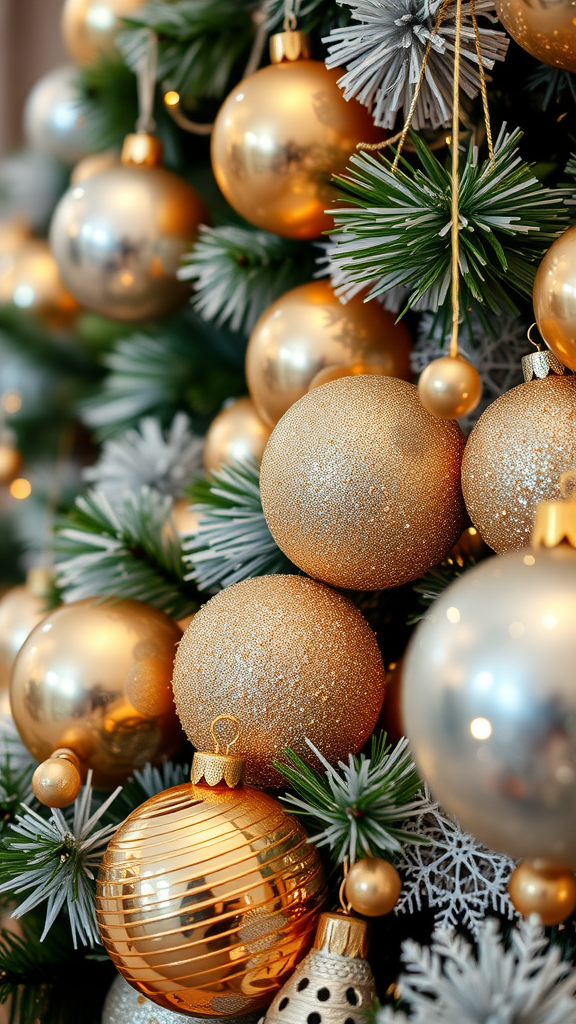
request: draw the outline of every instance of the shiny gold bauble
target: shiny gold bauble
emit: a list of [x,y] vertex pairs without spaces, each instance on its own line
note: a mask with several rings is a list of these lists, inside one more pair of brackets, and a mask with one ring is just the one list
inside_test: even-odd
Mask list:
[[252,224],[285,237],[300,239],[315,239],[332,226],[332,219],[325,212],[336,195],[330,178],[344,171],[358,142],[376,142],[383,137],[365,108],[355,100],[345,101],[337,83],[342,71],[338,69],[327,70],[322,61],[300,59],[262,68],[236,86],[220,108],[212,135],[212,165],[218,185],[231,206]]
[[292,404],[306,393],[314,377],[326,367],[363,361],[378,364],[383,374],[409,379],[411,339],[404,323],[395,324],[393,316],[376,301],[365,303],[359,295],[346,304],[340,302],[328,281],[321,280],[302,285],[281,296],[262,315],[252,331],[246,355],[246,375],[249,389],[257,411],[262,419],[273,427]]
[[259,463],[272,430],[259,416],[251,399],[247,397],[241,397],[229,403],[213,420],[206,434],[204,450],[204,465],[208,474],[224,466],[252,459]]
[[559,478],[562,473],[576,465],[576,377],[552,375],[544,379],[521,384],[507,392],[490,405],[479,419],[468,439],[462,465],[462,488],[467,509],[473,523],[487,544],[499,554],[528,546],[538,503],[543,500],[555,500],[561,498]]
[[380,917],[392,911],[399,898],[402,886],[401,878],[394,866],[381,858],[369,857],[356,862],[350,869],[345,880],[344,893],[345,898],[355,912],[368,917]]
[[116,967],[142,994],[162,1006],[193,1015],[216,1017],[239,1016],[266,1006],[310,946],[316,919],[325,895],[325,883],[317,850],[307,842],[303,828],[275,799],[249,787],[206,786],[188,783],[157,794],[134,811],[111,839],[98,874],[96,911],[101,938]]
[[10,713],[9,695],[10,675],[15,658],[31,631],[47,614],[43,597],[34,593],[28,586],[22,585],[10,589],[0,600],[0,712]]
[[0,436],[0,484],[8,484],[17,476],[22,464],[22,456],[15,446],[13,439],[3,438]]
[[81,778],[78,768],[68,759],[61,757],[51,757],[37,767],[32,777],[32,787],[35,795],[42,804],[54,808],[63,808],[74,802],[81,789]]
[[309,391],[343,377],[350,376],[357,376],[369,374],[374,374],[388,376],[383,365],[374,363],[366,363],[353,362],[345,364],[328,366],[324,369],[319,371],[314,377],[308,387]]
[[563,364],[571,369],[576,371],[576,227],[571,227],[554,242],[542,260],[536,276],[533,293],[533,301],[536,320],[540,333],[553,353],[558,357]]
[[65,65],[49,72],[36,83],[27,99],[24,112],[24,129],[26,140],[31,148],[68,166],[72,166],[91,152],[92,148],[78,83],[78,69],[73,65]]
[[170,677],[176,646],[182,634],[177,625],[163,613],[138,601],[125,600],[114,603],[99,603],[87,600],[59,607],[34,628],[23,645],[14,663],[10,691],[13,717],[22,740],[36,759],[43,762],[58,748],[71,748],[80,759],[82,771],[92,768],[96,787],[111,788],[137,768],[176,752],[183,738],[170,696]]
[[55,260],[46,241],[39,239],[31,239],[16,250],[12,258],[4,260],[0,278],[0,303],[13,305],[20,309],[34,313],[54,327],[69,325],[76,315],[79,307],[77,302],[64,286]]
[[384,666],[374,635],[359,611],[347,598],[315,581],[298,576],[274,575],[249,579],[224,589],[199,610],[185,633],[176,657],[173,682],[175,701],[183,727],[197,750],[210,746],[210,724],[217,715],[232,708],[242,727],[242,738],[234,748],[247,757],[247,778],[258,785],[279,787],[284,782],[271,763],[289,746],[309,763],[315,763],[305,738],[314,743],[331,764],[361,749],[375,727],[384,694]]
[[120,20],[143,4],[146,0],[66,0],[62,12],[62,33],[65,45],[72,59],[81,66],[87,66],[95,63],[105,55],[112,55],[115,51],[114,42],[116,34],[122,26]]
[[114,319],[130,321],[161,317],[185,302],[189,295],[189,286],[175,277],[181,260],[195,238],[199,224],[207,218],[203,204],[194,190],[178,176],[163,168],[122,164],[88,178],[68,190],[58,204],[51,223],[50,243],[64,283],[79,302],[88,309]]
[[533,3],[529,0],[496,0],[496,8],[498,16],[504,27],[516,42],[531,55],[540,61],[568,71],[576,71],[576,38],[575,9],[572,0],[557,0],[553,3]]
[[534,912],[539,915],[543,924],[548,926],[560,923],[572,914],[576,905],[576,880],[573,871],[541,860],[527,860],[518,865],[512,873],[508,887],[511,900],[517,911],[525,918]]
[[444,558],[464,528],[464,509],[460,489],[460,465],[465,442],[458,424],[433,417],[423,408],[415,386],[396,378],[368,375],[345,377],[311,391],[291,407],[273,431],[263,458],[260,482],[264,514],[275,541],[287,556],[303,571],[334,586],[365,590],[385,589],[414,579]]
[[431,361],[421,374],[418,383],[419,396],[423,405],[432,415],[445,419],[454,419],[468,414],[477,406],[482,394],[482,384],[477,370],[466,360],[460,356],[444,356]]
[[89,155],[80,160],[73,169],[70,178],[70,185],[77,185],[93,176],[111,168],[118,166],[120,162],[120,153],[116,150],[108,150],[104,152]]

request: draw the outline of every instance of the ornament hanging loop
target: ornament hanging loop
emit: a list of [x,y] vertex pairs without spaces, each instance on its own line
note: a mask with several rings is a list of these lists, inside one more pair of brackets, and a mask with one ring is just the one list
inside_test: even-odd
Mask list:
[[339,903],[343,913],[347,915],[350,915],[352,908],[351,904],[345,899],[345,890],[346,882],[349,870],[349,858],[346,856],[343,863],[343,877],[339,889]]
[[[239,720],[234,716],[230,714],[222,714],[213,719],[210,730],[215,746],[215,753],[228,755],[232,746],[237,742],[241,734],[241,726]],[[230,740],[220,741],[216,733],[216,726],[223,721],[232,722],[236,727],[236,732]],[[220,748],[224,746],[224,751]]]
[[139,114],[136,124],[136,131],[151,134],[155,131],[156,125],[153,115],[157,66],[158,40],[156,33],[150,30],[146,35],[146,41],[136,68],[137,79]]

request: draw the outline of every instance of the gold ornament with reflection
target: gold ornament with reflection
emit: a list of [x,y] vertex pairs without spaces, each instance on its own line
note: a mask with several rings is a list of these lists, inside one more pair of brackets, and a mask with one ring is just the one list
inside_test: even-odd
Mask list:
[[0,600],[0,713],[10,714],[9,688],[11,671],[16,657],[24,642],[32,630],[46,615],[45,599],[41,594],[35,593],[28,585],[19,585],[7,591]]
[[146,0],[66,0],[62,12],[62,20],[61,24],[64,43],[70,55],[77,64],[84,67],[95,63],[105,55],[113,56],[115,52],[114,42],[116,34],[122,27],[120,19],[129,15]]
[[476,407],[481,398],[482,386],[478,371],[466,360],[459,355],[455,356],[445,356],[432,360],[421,374],[418,383],[419,396],[424,408],[433,415],[443,419],[451,420],[466,415]]
[[70,326],[80,307],[78,303],[64,286],[55,260],[46,241],[41,239],[30,239],[15,250],[12,256],[4,258],[0,266],[0,304],[10,304],[21,310],[36,314],[50,327],[56,328]]
[[380,917],[391,912],[399,899],[402,887],[402,882],[397,870],[391,863],[380,858],[366,857],[355,862],[347,873],[344,886],[344,898],[355,912],[368,917]]
[[252,400],[247,396],[236,399],[225,406],[212,422],[205,437],[204,458],[205,469],[209,473],[222,467],[251,459],[260,462],[272,429],[260,418]]
[[505,29],[520,46],[539,61],[569,71],[576,71],[576,27],[574,0],[541,0],[537,3],[533,3],[529,0],[496,0],[497,14]]
[[508,887],[511,900],[516,910],[525,918],[534,913],[539,915],[543,924],[547,927],[562,922],[572,914],[576,905],[576,879],[572,868],[563,868],[557,864],[540,859],[524,860],[512,872]]
[[555,356],[566,366],[576,371],[576,227],[571,227],[554,242],[543,258],[536,276],[533,293],[534,312],[540,333]]

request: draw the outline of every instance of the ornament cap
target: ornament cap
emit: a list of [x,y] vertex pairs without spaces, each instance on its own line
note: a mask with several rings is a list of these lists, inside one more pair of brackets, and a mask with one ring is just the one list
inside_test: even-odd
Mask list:
[[159,139],[145,132],[139,132],[126,135],[123,143],[121,157],[121,163],[125,165],[134,165],[150,167],[156,167],[161,165],[163,148]]
[[[241,729],[238,719],[231,715],[224,714],[216,717],[211,724],[211,732],[216,748],[214,752],[195,752],[192,764],[191,781],[195,786],[203,779],[208,786],[213,787],[223,782],[230,788],[234,788],[242,783],[244,773],[245,761],[243,757],[229,753],[230,748],[239,738]],[[225,751],[221,752],[222,741],[218,739],[215,730],[216,725],[223,721],[232,722],[236,727],[236,731],[230,740],[224,741]]]
[[337,912],[321,914],[314,943],[314,948],[330,953],[354,959],[365,959],[368,950],[367,925],[364,920]]
[[551,351],[539,349],[522,357],[522,368],[525,382],[530,382],[533,378],[543,379],[552,374],[562,375],[566,372],[566,368],[562,363]]
[[295,30],[293,31],[285,31],[272,35],[270,39],[270,56],[272,64],[279,64],[285,61],[292,62],[302,59],[308,59],[311,55],[311,50],[310,37],[305,33]]
[[532,534],[532,547],[537,547],[554,548],[566,543],[576,550],[576,501],[544,501],[537,506],[535,523]]

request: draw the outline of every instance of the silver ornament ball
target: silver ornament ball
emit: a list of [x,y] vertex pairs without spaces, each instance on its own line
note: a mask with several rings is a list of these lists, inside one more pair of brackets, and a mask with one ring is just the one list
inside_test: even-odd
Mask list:
[[46,156],[56,159],[71,167],[91,151],[88,128],[82,107],[82,100],[76,82],[78,71],[74,65],[64,65],[49,72],[36,83],[27,99],[24,112],[24,132],[28,145]]
[[448,588],[412,637],[403,672],[403,719],[416,761],[440,804],[457,818],[463,828],[487,846],[515,857],[540,858],[576,868],[576,551],[565,545],[551,550],[527,549],[484,561]]
[[[205,1024],[205,1018],[200,1019],[178,1013],[160,1006],[148,999],[132,987],[122,976],[118,975],[114,981],[107,995],[103,1010],[102,1024],[195,1024]],[[250,1015],[233,1018],[227,1018],[229,1024],[256,1024],[261,1014],[257,1013]]]

